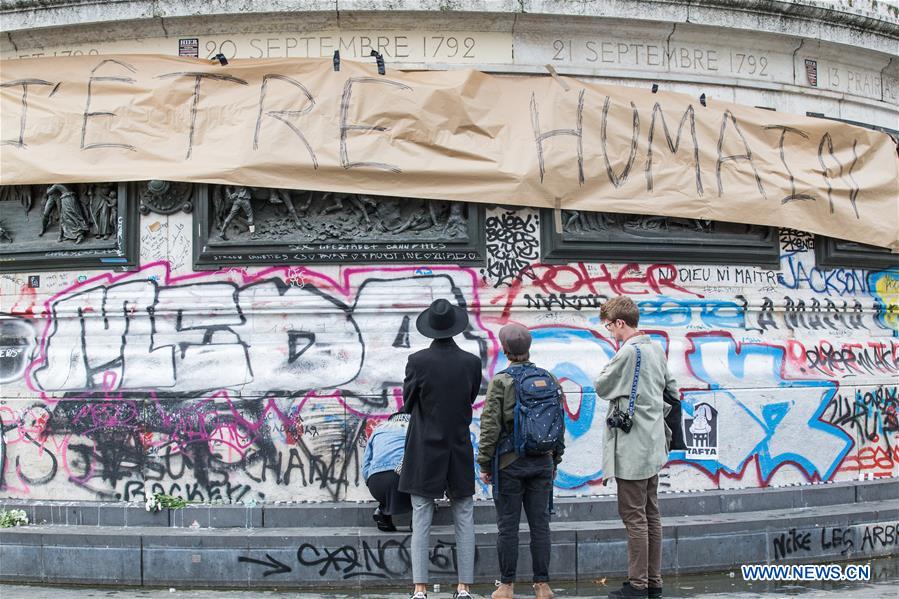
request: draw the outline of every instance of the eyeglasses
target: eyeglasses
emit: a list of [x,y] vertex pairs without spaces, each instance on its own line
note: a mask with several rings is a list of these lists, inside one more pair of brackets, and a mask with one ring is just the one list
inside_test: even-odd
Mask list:
[[611,331],[613,326],[615,325],[615,321],[609,321],[604,323],[605,328],[609,331]]

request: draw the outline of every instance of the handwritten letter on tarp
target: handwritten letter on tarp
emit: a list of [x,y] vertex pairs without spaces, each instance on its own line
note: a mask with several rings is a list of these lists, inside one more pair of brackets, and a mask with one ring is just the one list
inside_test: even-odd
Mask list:
[[0,72],[2,128],[1,184],[15,184],[162,179],[348,192],[698,218],[794,228],[899,250],[899,163],[894,142],[885,134],[836,122],[745,107],[710,99],[706,106],[686,95],[566,80],[565,87],[549,76],[497,76],[469,70],[377,74],[374,66],[344,61],[336,73],[329,59],[237,60],[223,66],[200,60],[148,55],[117,55],[4,61]]

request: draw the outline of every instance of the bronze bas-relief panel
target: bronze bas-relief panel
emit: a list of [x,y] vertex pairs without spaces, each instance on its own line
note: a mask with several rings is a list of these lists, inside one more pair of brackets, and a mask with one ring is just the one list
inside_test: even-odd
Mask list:
[[[71,244],[84,248],[113,247],[117,216],[117,184],[100,184],[4,186],[0,189],[0,225],[4,230],[4,241],[10,242],[15,239],[17,247],[32,249],[61,249]],[[55,246],[50,242],[58,242],[61,246]]]
[[330,243],[351,241],[368,242],[427,241],[461,242],[469,239],[465,206],[457,202],[382,197],[354,194],[243,187],[213,186],[211,199],[217,240],[210,239],[212,243],[231,241],[285,241],[299,243]]
[[202,268],[218,264],[347,263],[413,263],[444,262],[476,264],[484,260],[483,208],[476,205],[450,201],[374,196],[358,194],[236,186],[205,185],[198,201],[199,235],[195,263]]
[[129,184],[116,183],[58,184],[47,185],[0,186],[0,250],[3,254],[0,260],[0,270],[12,271],[87,268],[106,268],[136,264],[136,211],[128,208]]
[[779,261],[779,247],[776,229],[770,227],[696,219],[659,216],[563,210],[556,214],[551,210],[544,210],[542,215],[543,257],[546,261],[595,260],[626,262],[661,261],[667,262],[777,265]]

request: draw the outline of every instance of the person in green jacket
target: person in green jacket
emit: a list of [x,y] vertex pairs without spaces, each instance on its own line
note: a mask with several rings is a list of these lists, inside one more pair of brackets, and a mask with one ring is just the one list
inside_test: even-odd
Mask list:
[[[660,597],[662,593],[661,561],[662,531],[658,501],[658,473],[667,462],[668,454],[664,414],[669,408],[664,404],[663,393],[667,387],[674,395],[678,395],[676,382],[669,372],[664,349],[638,330],[639,309],[630,298],[619,296],[606,301],[600,308],[600,320],[619,345],[619,350],[594,382],[597,396],[609,402],[603,444],[603,483],[616,479],[619,514],[623,521],[628,534],[628,580],[621,589],[612,591],[608,597]],[[630,398],[636,378],[636,393],[632,413],[630,407]],[[639,360],[639,375],[635,374]]]
[[[524,505],[529,527],[534,587],[537,599],[550,599],[554,596],[549,584],[550,545],[549,510],[556,468],[564,452],[564,441],[558,443],[553,451],[541,456],[518,455],[515,451],[500,451],[498,462],[499,472],[494,469],[497,449],[513,430],[516,399],[514,379],[508,373],[499,373],[489,383],[485,405],[481,415],[481,427],[478,460],[482,481],[486,484],[495,484],[494,493],[498,530],[497,549],[501,575],[500,585],[492,595],[492,599],[512,599],[517,566],[519,526],[521,510]],[[510,324],[500,330],[499,337],[502,348],[511,365],[531,364],[530,359],[531,334],[527,328],[518,324]],[[552,376],[556,383],[561,388],[558,379]]]

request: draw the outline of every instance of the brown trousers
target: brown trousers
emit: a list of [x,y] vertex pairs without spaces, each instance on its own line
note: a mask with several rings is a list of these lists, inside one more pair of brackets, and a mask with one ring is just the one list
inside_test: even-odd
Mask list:
[[638,480],[627,480],[616,477],[619,514],[626,528],[628,537],[628,576],[630,585],[636,589],[645,589],[649,586],[662,587],[661,565],[662,531],[657,493],[658,489],[658,475],[648,479]]

